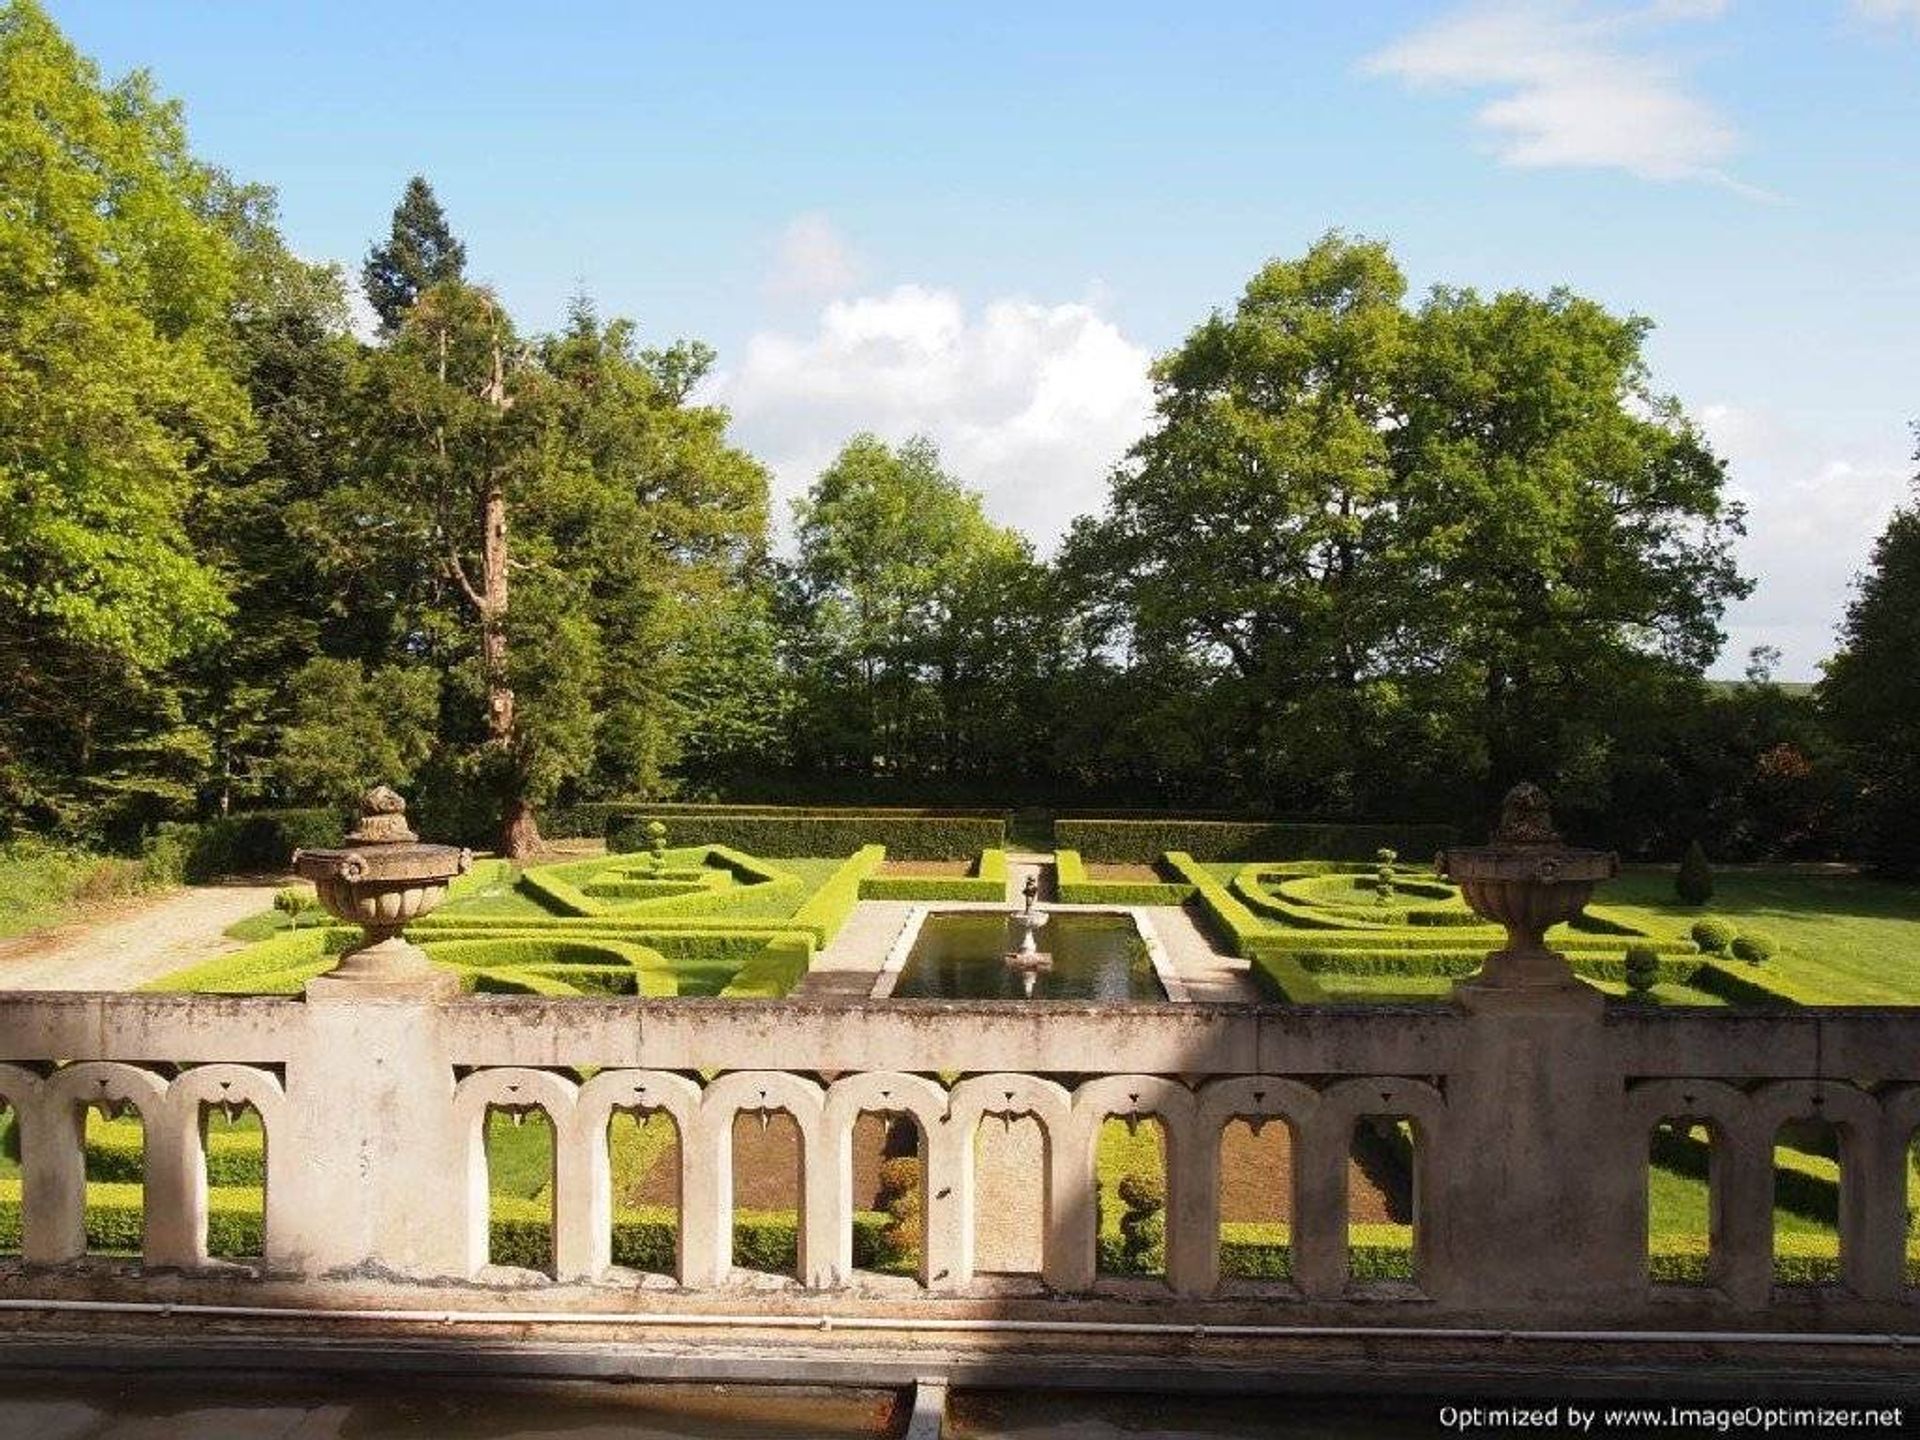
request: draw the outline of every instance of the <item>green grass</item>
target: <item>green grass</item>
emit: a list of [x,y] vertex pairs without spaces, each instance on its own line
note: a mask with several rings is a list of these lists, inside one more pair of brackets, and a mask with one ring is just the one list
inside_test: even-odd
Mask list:
[[1682,933],[1696,920],[1709,916],[1772,935],[1781,951],[1760,970],[1789,983],[1812,1003],[1920,1005],[1920,886],[1853,876],[1798,875],[1746,872],[1716,874],[1714,899],[1705,907],[1688,907],[1675,900],[1671,873],[1635,870],[1601,887],[1596,899],[1624,918]]
[[81,851],[23,844],[0,848],[0,938],[28,933],[58,924],[86,906],[159,888],[141,860],[96,855]]

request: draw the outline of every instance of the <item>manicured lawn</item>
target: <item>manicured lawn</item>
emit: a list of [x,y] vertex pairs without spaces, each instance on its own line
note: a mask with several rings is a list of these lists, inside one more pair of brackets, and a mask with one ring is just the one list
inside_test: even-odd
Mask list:
[[1853,876],[1818,876],[1744,872],[1716,874],[1714,899],[1702,909],[1681,905],[1674,897],[1671,873],[1635,870],[1602,887],[1596,900],[1628,919],[1682,934],[1704,915],[1728,920],[1738,928],[1762,930],[1779,942],[1780,952],[1767,966],[1817,1002],[1837,1004],[1920,1004],[1920,887]]

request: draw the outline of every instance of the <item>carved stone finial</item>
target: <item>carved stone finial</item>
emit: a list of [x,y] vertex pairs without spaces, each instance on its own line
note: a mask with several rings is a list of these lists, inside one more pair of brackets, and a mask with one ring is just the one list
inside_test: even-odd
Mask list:
[[406,805],[405,799],[389,786],[377,785],[364,792],[361,801],[362,812],[355,831],[347,837],[349,844],[409,843],[418,841],[418,835],[408,826],[405,815]]
[[363,793],[361,804],[363,815],[405,814],[406,806],[405,799],[389,786],[383,784],[372,787]]
[[1544,791],[1534,783],[1522,781],[1511,788],[1503,799],[1500,821],[1493,837],[1493,844],[1504,846],[1554,846],[1562,844],[1561,838],[1553,826],[1549,800]]

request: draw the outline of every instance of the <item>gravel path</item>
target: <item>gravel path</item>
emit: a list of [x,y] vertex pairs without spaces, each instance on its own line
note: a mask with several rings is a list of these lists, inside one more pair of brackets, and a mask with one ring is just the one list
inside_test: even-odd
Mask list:
[[233,883],[185,888],[33,935],[0,942],[0,989],[101,991],[132,989],[177,970],[241,947],[221,933],[232,923],[269,907],[282,881],[238,881]]

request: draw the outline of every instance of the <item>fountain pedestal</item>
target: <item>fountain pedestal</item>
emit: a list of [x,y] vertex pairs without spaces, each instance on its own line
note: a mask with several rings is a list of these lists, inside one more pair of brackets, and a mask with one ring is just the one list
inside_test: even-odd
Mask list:
[[1500,823],[1488,846],[1447,849],[1436,858],[1436,873],[1457,883],[1473,913],[1501,925],[1507,932],[1507,946],[1489,953],[1477,973],[1455,984],[1453,997],[1472,1010],[1556,1009],[1597,1010],[1605,1004],[1602,993],[1575,977],[1565,956],[1545,944],[1546,933],[1555,925],[1575,920],[1584,910],[1598,882],[1619,874],[1617,854],[1566,846],[1553,827],[1546,797],[1535,785],[1517,784],[1504,799]]
[[458,976],[434,967],[423,950],[405,940],[404,926],[432,911],[445,900],[450,880],[472,868],[471,851],[458,847],[422,843],[406,823],[404,799],[384,785],[365,792],[360,821],[341,848],[295,851],[294,872],[313,882],[321,904],[336,918],[362,927],[362,944],[343,954],[332,970],[308,982],[306,992],[312,999],[373,997],[441,999],[460,993]]

